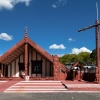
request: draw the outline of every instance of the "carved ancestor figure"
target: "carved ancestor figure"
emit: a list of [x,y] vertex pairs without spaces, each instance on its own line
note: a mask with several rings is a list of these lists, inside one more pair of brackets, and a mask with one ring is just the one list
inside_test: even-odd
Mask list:
[[96,67],[96,77],[95,81],[98,82],[99,78],[98,71],[98,67]]

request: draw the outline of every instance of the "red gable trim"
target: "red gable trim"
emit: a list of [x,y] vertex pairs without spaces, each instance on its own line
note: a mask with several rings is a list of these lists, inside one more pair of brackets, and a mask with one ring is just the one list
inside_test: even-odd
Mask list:
[[10,49],[0,57],[0,62],[3,63],[1,62],[7,58],[7,57],[11,55],[11,53],[12,53],[17,49],[26,43],[30,44],[34,49],[35,49],[42,55],[52,62],[53,62],[53,57],[43,49],[30,39],[28,37],[24,37],[24,38]]

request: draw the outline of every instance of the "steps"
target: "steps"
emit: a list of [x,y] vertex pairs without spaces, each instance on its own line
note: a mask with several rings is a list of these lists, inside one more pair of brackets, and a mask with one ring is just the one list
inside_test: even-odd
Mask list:
[[63,84],[59,81],[20,81],[20,82],[10,87],[3,92],[16,93],[16,92],[19,93],[43,93],[58,92],[67,92],[67,90]]

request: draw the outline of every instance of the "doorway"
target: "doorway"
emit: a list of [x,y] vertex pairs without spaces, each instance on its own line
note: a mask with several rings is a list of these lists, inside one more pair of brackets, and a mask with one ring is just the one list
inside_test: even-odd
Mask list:
[[25,76],[25,68],[24,63],[18,63],[19,67],[19,76],[22,78],[26,77]]

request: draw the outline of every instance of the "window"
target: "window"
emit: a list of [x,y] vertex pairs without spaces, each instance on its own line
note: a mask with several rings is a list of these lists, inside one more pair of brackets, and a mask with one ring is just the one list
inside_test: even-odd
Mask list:
[[42,60],[38,60],[40,61],[32,61],[32,74],[41,74],[42,72]]
[[23,71],[21,70],[25,71],[24,63],[18,63],[19,67],[19,71]]

